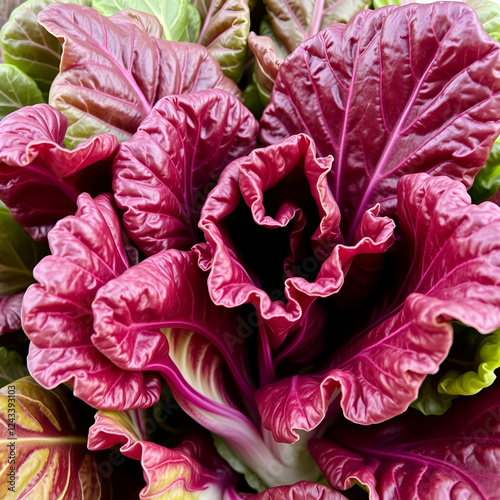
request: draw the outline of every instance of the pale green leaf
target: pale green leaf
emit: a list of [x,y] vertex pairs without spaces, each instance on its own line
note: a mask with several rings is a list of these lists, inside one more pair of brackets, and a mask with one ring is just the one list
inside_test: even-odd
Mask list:
[[195,8],[190,4],[188,0],[169,0],[168,2],[159,0],[94,0],[91,6],[101,14],[107,17],[127,9],[132,9],[154,15],[160,23],[163,29],[163,38],[167,40],[176,41],[196,41],[200,27],[200,18]]
[[24,290],[35,281],[31,271],[46,251],[45,246],[34,242],[22,226],[13,219],[8,209],[4,206],[0,206],[0,295],[11,295]]
[[203,24],[197,41],[206,47],[219,63],[225,75],[236,82],[241,78],[247,50],[247,44],[250,27],[250,11],[248,5],[248,0],[194,0],[193,3],[200,15]]
[[43,96],[36,83],[28,76],[15,66],[8,64],[0,64],[0,119],[6,116],[10,113],[25,106],[44,102]]

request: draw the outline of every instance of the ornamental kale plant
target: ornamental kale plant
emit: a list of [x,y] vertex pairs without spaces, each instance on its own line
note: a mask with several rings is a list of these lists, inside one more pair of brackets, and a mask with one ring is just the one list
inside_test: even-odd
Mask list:
[[452,2],[382,6],[356,0],[342,2],[142,1],[56,3],[46,0],[2,5],[0,108],[0,194],[1,201],[0,296],[0,417],[2,421],[0,491],[1,498],[275,500],[438,498],[500,499],[500,388],[494,371],[500,366],[500,208],[498,202],[498,138],[500,134],[500,50],[496,4]]

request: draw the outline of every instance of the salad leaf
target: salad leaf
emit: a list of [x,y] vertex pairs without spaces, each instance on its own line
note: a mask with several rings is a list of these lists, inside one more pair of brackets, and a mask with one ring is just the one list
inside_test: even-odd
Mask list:
[[200,28],[200,17],[197,11],[191,3],[187,0],[171,0],[167,2],[162,2],[158,0],[112,0],[93,0],[91,6],[104,16],[108,17],[127,9],[132,9],[154,15],[161,25],[163,38],[167,40],[192,42],[196,41]]
[[336,23],[345,23],[361,10],[369,8],[372,3],[368,0],[329,0],[318,2],[311,0],[265,0],[266,9],[269,15],[273,30],[281,41],[287,48],[290,53],[303,41],[315,35],[327,26]]
[[[237,342],[235,327],[239,322],[231,310],[217,307],[211,302],[206,285],[206,277],[197,265],[197,255],[193,252],[183,252],[171,249],[148,258],[110,282],[99,291],[93,304],[95,334],[92,339],[97,348],[118,366],[127,370],[142,370],[159,372],[164,376],[177,402],[188,415],[207,429],[219,435],[228,443],[235,455],[259,476],[265,484],[272,486],[284,481],[293,482],[302,479],[315,480],[318,473],[305,448],[291,447],[288,454],[275,450],[263,436],[251,417],[256,413],[252,403],[254,390],[247,361],[245,357],[246,345]],[[229,370],[231,377],[224,376]]]
[[168,96],[159,101],[131,139],[121,145],[113,165],[113,187],[117,203],[124,211],[123,222],[130,236],[146,254],[151,255],[169,248],[188,249],[201,239],[197,225],[199,215],[207,194],[215,184],[221,170],[232,160],[248,152],[255,145],[258,124],[247,109],[233,95],[217,90],[208,90],[182,96]]
[[357,423],[368,424],[381,422],[404,412],[417,397],[419,389],[426,375],[435,373],[448,354],[453,340],[453,319],[471,327],[484,334],[492,332],[500,326],[500,307],[498,254],[499,250],[500,210],[493,204],[472,205],[463,185],[446,177],[431,177],[426,174],[415,174],[402,177],[398,189],[398,217],[403,245],[400,255],[408,255],[408,261],[401,260],[401,267],[395,275],[403,277],[397,292],[379,308],[367,325],[331,356],[328,370],[305,375],[296,375],[259,389],[256,395],[264,426],[272,431],[278,442],[293,442],[299,439],[295,429],[313,430],[323,419],[330,402],[341,392],[341,406],[346,418]]
[[[111,204],[109,195],[100,195],[94,200],[85,192],[78,198],[78,209],[75,215],[67,217],[58,222],[49,234],[49,243],[52,254],[46,257],[35,267],[34,275],[38,283],[28,288],[23,301],[23,328],[31,341],[28,362],[30,373],[40,384],[49,389],[67,381],[71,384],[75,395],[92,406],[100,408],[119,409],[151,406],[158,398],[160,393],[160,381],[155,375],[141,372],[125,372],[114,365],[97,350],[91,339],[94,330],[91,306],[97,292],[107,282],[123,272],[129,267],[122,241],[119,220]],[[53,270],[58,269],[56,277]]]
[[[210,88],[221,88],[239,96],[239,91],[235,84],[223,75],[217,63],[202,46],[181,42],[173,42],[152,38],[131,19],[120,14],[107,19],[91,8],[67,4],[52,4],[39,14],[39,22],[51,33],[59,38],[63,44],[60,73],[52,84],[49,103],[67,115],[69,125],[65,140],[66,146],[73,147],[92,135],[110,132],[116,135],[120,141],[129,139],[152,109],[155,102],[166,95],[187,93]],[[156,19],[149,15],[148,22],[154,23]]]
[[0,345],[0,385],[3,386],[29,375],[27,368],[20,354],[16,351],[7,349]]
[[0,457],[3,467],[0,476],[0,495],[6,499],[12,499],[34,497],[45,498],[48,492],[77,500],[97,500],[110,494],[106,483],[100,476],[97,469],[97,457],[87,450],[87,440],[84,411],[71,396],[70,391],[63,387],[50,391],[43,389],[28,376],[4,387],[0,391],[0,422],[5,431],[1,440]]
[[221,499],[226,488],[234,485],[235,479],[234,472],[219,458],[206,436],[190,436],[174,449],[168,449],[156,443],[144,440],[128,414],[123,412],[99,411],[96,415],[94,425],[90,428],[88,442],[89,449],[94,450],[106,449],[117,444],[122,444],[120,450],[124,455],[141,462],[146,485],[139,495],[141,500],[148,499],[181,498],[186,500]]
[[44,101],[42,94],[34,81],[15,66],[7,64],[0,64],[0,119],[12,112],[25,106],[41,103]]
[[44,240],[51,227],[60,219],[75,212],[78,194],[82,191],[94,192],[105,187],[105,171],[111,167],[106,164],[118,146],[117,138],[110,134],[95,136],[71,151],[62,146],[67,127],[67,120],[59,111],[45,104],[25,107],[8,115],[0,123],[0,198],[9,208],[12,215],[28,232],[37,241]]
[[8,295],[0,296],[0,334],[14,332],[21,328],[21,310],[24,293],[21,293],[13,295]]
[[[44,101],[47,101],[51,84],[58,73],[61,53],[61,47],[58,40],[39,25],[37,17],[42,10],[52,3],[52,0],[28,0],[20,5],[11,14],[8,22],[2,24],[0,35],[0,45],[4,61],[14,66],[33,79],[42,93]],[[90,5],[90,0],[71,0],[72,4]]]
[[473,405],[467,398],[456,402],[445,418],[438,416],[425,416],[414,410],[380,425],[364,427],[345,421],[338,421],[331,427],[326,440],[311,440],[310,449],[332,487],[346,489],[356,482],[365,485],[372,499],[386,499],[398,497],[423,498],[451,498],[457,495],[470,498],[497,498],[500,487],[497,458],[500,451],[500,393],[498,383],[475,397]]
[[468,370],[463,373],[457,370],[451,370],[444,374],[439,383],[438,390],[440,393],[452,395],[471,395],[476,394],[484,388],[489,386],[496,380],[495,370],[500,367],[500,329],[484,337],[480,344],[476,356],[477,369],[473,370]]
[[193,4],[201,15],[202,25],[197,41],[200,44],[204,45],[219,63],[224,74],[236,82],[240,80],[243,72],[247,48],[247,42],[250,29],[250,12],[247,0],[193,0]]
[[263,104],[268,104],[270,99],[271,93],[281,65],[284,60],[278,54],[272,39],[266,36],[259,36],[251,32],[248,39],[248,45],[255,58],[255,76],[254,80],[262,100]]
[[0,295],[13,295],[26,289],[30,284],[34,283],[32,269],[40,259],[46,252],[45,246],[41,244],[36,244],[19,223],[12,218],[9,211],[4,205],[0,203]]
[[[203,269],[210,270],[208,285],[212,300],[218,305],[232,308],[251,302],[268,329],[271,348],[276,350],[284,342],[289,332],[299,327],[312,303],[319,297],[325,297],[339,292],[350,264],[357,255],[383,253],[392,245],[394,224],[391,219],[377,217],[377,209],[367,212],[354,246],[344,245],[340,228],[340,212],[326,181],[332,165],[332,158],[317,158],[314,143],[307,135],[297,135],[273,146],[255,150],[249,155],[234,161],[223,171],[217,185],[210,193],[201,213],[199,225],[211,247],[211,254],[207,261],[199,263]],[[273,248],[274,259],[268,259],[268,248]],[[240,230],[241,226],[248,228],[243,235]]]
[[281,65],[271,101],[261,120],[261,138],[265,144],[273,144],[302,131],[313,137],[320,156],[334,155],[333,166],[329,181],[334,196],[341,209],[343,229],[347,242],[351,242],[364,213],[377,203],[381,203],[381,215],[396,216],[396,187],[398,179],[405,174],[423,171],[460,180],[469,188],[475,175],[484,164],[499,130],[500,104],[500,81],[496,76],[500,64],[499,45],[485,33],[474,11],[465,4],[454,2],[440,2],[427,5],[416,4],[360,12],[348,25],[333,25],[300,46]]

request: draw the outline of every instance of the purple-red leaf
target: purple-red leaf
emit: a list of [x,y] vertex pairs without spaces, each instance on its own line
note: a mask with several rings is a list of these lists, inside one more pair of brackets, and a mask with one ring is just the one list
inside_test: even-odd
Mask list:
[[89,430],[88,447],[92,450],[103,450],[121,443],[120,451],[126,456],[141,462],[146,486],[140,493],[140,500],[160,499],[167,497],[207,499],[206,500],[222,499],[225,489],[234,485],[235,475],[228,465],[218,456],[211,442],[205,436],[191,436],[174,449],[168,449],[156,443],[144,440],[127,414],[123,412],[105,412],[101,411],[96,414],[95,423]]
[[312,430],[322,421],[332,397],[341,392],[341,403],[345,416],[352,421],[365,424],[380,422],[404,412],[416,397],[425,376],[436,372],[448,353],[453,340],[452,320],[458,321],[486,334],[500,327],[500,208],[490,203],[473,206],[463,184],[445,177],[430,177],[426,173],[403,177],[398,187],[398,217],[401,234],[401,255],[408,255],[408,261],[401,259],[396,276],[387,277],[396,281],[403,277],[398,293],[379,310],[366,327],[357,332],[348,343],[332,355],[328,370],[308,375],[299,375],[279,381],[258,391],[257,398],[265,427],[271,429],[277,441],[291,442],[298,439],[295,429]]
[[160,100],[132,138],[121,145],[113,165],[115,199],[120,207],[125,210],[123,220],[128,233],[145,253],[150,255],[169,248],[187,250],[202,238],[197,227],[200,212],[207,195],[215,185],[221,170],[232,160],[248,153],[255,144],[258,124],[251,114],[234,96],[219,90],[208,90],[181,96],[170,96]]
[[[151,110],[155,102],[166,95],[180,94],[218,87],[239,96],[239,90],[233,82],[224,76],[216,60],[202,46],[185,42],[174,42],[153,38],[129,17],[120,14],[106,18],[93,9],[78,5],[54,3],[39,13],[39,22],[52,34],[60,39],[63,44],[60,72],[51,86],[49,102],[67,116],[70,124],[65,142],[73,146],[96,133],[113,132],[121,141],[131,137]],[[152,16],[141,12],[142,25],[149,19],[149,24],[160,23]]]
[[[110,134],[96,135],[73,150],[66,149],[62,146],[67,127],[67,120],[59,111],[45,104],[38,104],[24,108],[10,114],[0,122],[0,198],[8,207],[12,215],[30,234],[36,240],[43,240],[52,226],[61,218],[75,213],[77,197],[82,190],[95,190],[94,182],[106,176],[106,166],[109,173],[110,165],[98,163],[110,158],[118,146],[117,138]],[[99,171],[91,167],[94,163],[99,165]]]
[[337,421],[328,434],[328,439],[311,441],[309,448],[330,484],[335,488],[346,489],[357,483],[365,484],[372,499],[412,498],[418,500],[445,498],[472,498],[480,500],[498,500],[500,496],[500,392],[498,384],[475,396],[455,402],[450,410],[443,416],[425,416],[413,410],[380,425],[364,427],[345,421]]
[[227,307],[235,307],[248,302],[253,304],[270,329],[272,348],[278,348],[292,328],[298,328],[310,306],[317,297],[326,297],[338,292],[351,262],[356,256],[362,254],[383,253],[392,243],[394,223],[390,219],[377,217],[377,208],[365,214],[357,240],[353,246],[345,246],[340,231],[340,212],[327,183],[332,162],[332,158],[317,158],[314,144],[308,136],[298,134],[277,145],[255,150],[247,157],[240,158],[229,165],[221,175],[218,184],[209,195],[202,211],[199,224],[212,248],[212,258],[199,259],[203,269],[210,269],[208,284],[211,296],[215,303]]
[[21,327],[21,309],[24,292],[13,295],[8,295],[0,296],[0,334],[18,331]]
[[484,164],[500,129],[500,81],[497,76],[500,69],[500,46],[485,33],[474,11],[462,2],[437,2],[429,5],[416,4],[360,12],[346,25],[335,24],[300,45],[281,66],[270,104],[261,120],[261,136],[265,144],[274,144],[294,134],[307,133],[313,138],[320,156],[333,155],[333,166],[328,180],[342,214],[342,225],[347,242],[351,242],[364,213],[377,203],[381,203],[381,214],[393,216],[396,211],[396,186],[399,178],[407,173],[427,172],[433,175],[445,175],[461,181],[469,188],[476,173]]
[[91,305],[98,290],[109,281],[124,272],[129,266],[121,238],[121,227],[108,195],[101,195],[94,200],[87,194],[82,194],[78,200],[79,207],[77,213],[60,221],[49,234],[49,243],[52,255],[46,257],[34,268],[34,277],[39,283],[31,286],[25,294],[22,313],[23,327],[31,342],[28,364],[32,376],[45,388],[52,388],[64,382],[70,382],[74,390],[74,394],[93,406],[101,408],[118,409],[150,406],[159,398],[160,382],[156,376],[139,372],[125,372],[118,368],[96,349],[91,340],[94,331]]

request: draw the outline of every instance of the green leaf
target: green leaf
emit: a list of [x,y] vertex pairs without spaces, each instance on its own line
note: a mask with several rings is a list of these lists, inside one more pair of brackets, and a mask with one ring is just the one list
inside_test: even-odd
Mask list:
[[482,24],[485,31],[495,40],[500,41],[500,6],[497,2],[489,0],[466,0],[466,3],[472,7],[476,12]]
[[247,49],[247,44],[250,27],[250,11],[248,5],[248,0],[193,0],[193,4],[199,13],[202,21],[202,27],[197,42],[205,46],[211,54],[219,63],[224,74],[236,82],[241,78],[243,71]]
[[286,46],[287,50],[291,52],[303,41],[313,36],[330,24],[348,22],[356,13],[371,6],[371,0],[326,0],[320,3],[313,0],[266,0],[265,5],[270,18],[273,29],[280,41]]
[[214,444],[220,456],[225,459],[232,469],[241,474],[243,474],[248,484],[257,491],[261,492],[267,489],[266,485],[255,472],[246,465],[238,458],[224,439],[216,434],[212,433]]
[[[47,102],[51,83],[59,71],[60,56],[62,51],[60,42],[54,36],[50,34],[38,23],[37,18],[38,13],[53,2],[49,0],[27,0],[13,11],[8,22],[4,24],[0,32],[0,45],[4,61],[15,66],[35,81]],[[77,3],[83,5],[90,5],[90,0],[71,0],[71,3]]]
[[26,365],[20,354],[16,351],[7,349],[2,346],[0,349],[0,385],[1,387],[25,376],[29,375]]
[[375,9],[390,5],[401,5],[400,1],[398,0],[373,0],[373,6]]
[[80,401],[72,397],[71,392],[63,386],[51,391],[41,388],[31,377],[26,377],[6,386],[0,390],[0,425],[4,430],[0,439],[0,462],[3,466],[0,472],[0,498],[7,500],[22,498],[65,498],[75,500],[94,500],[111,497],[98,473],[96,454],[87,450],[87,439],[88,423],[83,421],[86,412]]
[[495,370],[500,367],[500,329],[485,336],[475,332],[479,336],[484,337],[477,350],[475,361],[477,368],[468,370],[463,373],[457,370],[449,370],[441,379],[438,386],[438,392],[442,394],[455,395],[472,395],[476,394],[486,387],[492,385],[496,378]]
[[12,112],[26,106],[44,102],[43,96],[36,83],[28,76],[15,66],[7,64],[0,64],[0,119]]
[[447,395],[439,393],[436,388],[436,382],[434,374],[425,378],[423,383],[420,388],[418,397],[410,406],[420,411],[425,415],[442,415],[451,407],[454,396]]
[[176,41],[196,41],[200,28],[200,18],[197,11],[188,0],[171,0],[167,1],[157,0],[94,0],[91,6],[104,16],[108,17],[126,9],[132,9],[154,15],[160,23],[163,29],[163,38],[167,40]]
[[32,269],[46,252],[45,245],[34,242],[22,226],[13,219],[8,209],[3,204],[0,207],[0,295],[11,295],[26,289],[31,284],[35,281],[32,274]]

